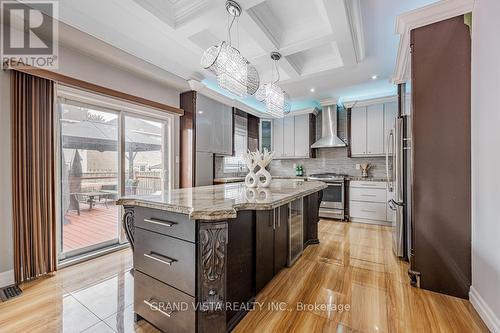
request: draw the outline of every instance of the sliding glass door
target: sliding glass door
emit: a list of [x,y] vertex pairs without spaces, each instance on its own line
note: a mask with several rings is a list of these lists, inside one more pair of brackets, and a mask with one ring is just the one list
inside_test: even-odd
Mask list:
[[165,134],[165,123],[144,118],[132,116],[125,116],[125,150],[124,154],[125,158],[125,195],[160,195],[163,189],[168,188],[168,171],[165,162],[165,158],[166,154],[165,149],[167,145]]
[[85,107],[62,102],[59,106],[60,113],[61,145],[60,155],[61,167],[60,171],[61,179],[61,204],[62,212],[61,245],[62,253],[67,257],[93,250],[100,247],[118,243],[119,237],[119,207],[114,204],[119,188],[119,138],[118,113],[103,110],[96,107]]
[[161,195],[163,190],[170,187],[169,166],[169,118],[157,118],[142,114],[135,114],[128,111],[113,110],[91,104],[60,98],[58,105],[60,130],[59,128],[60,191],[60,259],[66,259],[118,244],[124,240],[120,221],[122,212],[121,207],[115,205],[116,199],[123,195]]

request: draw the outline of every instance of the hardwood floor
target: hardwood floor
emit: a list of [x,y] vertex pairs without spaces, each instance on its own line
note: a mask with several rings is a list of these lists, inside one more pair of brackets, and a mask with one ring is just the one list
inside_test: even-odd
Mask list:
[[[263,310],[250,312],[239,324],[233,332],[413,332],[488,332],[487,328],[469,302],[464,300],[411,287],[407,276],[408,264],[395,258],[392,252],[391,227],[354,223],[342,223],[322,220],[319,227],[320,244],[308,247],[302,256],[292,268],[285,269],[266,286],[256,298]],[[283,304],[285,311],[276,310],[277,304]],[[303,310],[303,304],[307,304],[307,311]]]
[[[294,266],[279,273],[257,297],[256,309],[250,312],[233,332],[460,332],[489,332],[468,301],[410,287],[406,273],[408,265],[396,259],[392,254],[390,228],[381,226],[323,221],[319,224],[321,244],[309,246]],[[125,250],[61,270],[49,278],[41,279],[21,286],[24,292],[22,296],[0,304],[0,332],[158,332],[155,328],[143,321],[133,323],[133,278],[128,271],[132,265],[131,251]]]

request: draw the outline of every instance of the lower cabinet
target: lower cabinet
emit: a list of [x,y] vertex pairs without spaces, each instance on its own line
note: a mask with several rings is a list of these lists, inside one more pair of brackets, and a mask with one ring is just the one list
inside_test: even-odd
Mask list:
[[390,224],[392,220],[388,213],[390,210],[387,203],[389,196],[386,182],[366,181],[351,181],[349,185],[349,216],[351,221],[360,222],[382,224]]
[[256,289],[257,293],[287,264],[288,244],[288,229],[289,207],[287,204],[273,210],[256,212]]

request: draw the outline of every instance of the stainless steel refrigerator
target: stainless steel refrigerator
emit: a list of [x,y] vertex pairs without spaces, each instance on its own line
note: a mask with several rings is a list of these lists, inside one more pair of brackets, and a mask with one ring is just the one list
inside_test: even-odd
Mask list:
[[390,197],[388,202],[389,208],[395,212],[395,217],[393,223],[393,250],[396,255],[406,260],[410,258],[411,242],[411,143],[411,119],[409,115],[396,117],[393,130],[390,131],[387,142],[388,146],[386,156],[386,170]]

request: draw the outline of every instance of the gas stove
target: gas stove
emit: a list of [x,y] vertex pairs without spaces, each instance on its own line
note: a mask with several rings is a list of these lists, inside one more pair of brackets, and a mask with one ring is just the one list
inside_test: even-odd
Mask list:
[[323,218],[329,218],[341,220],[345,220],[345,180],[346,176],[344,175],[333,173],[322,173],[320,174],[313,174],[308,177],[309,180],[313,180],[322,181],[328,184],[328,186],[323,192],[319,212],[319,216]]
[[317,180],[326,182],[333,181],[344,181],[346,176],[346,175],[339,174],[335,173],[319,173],[317,174],[312,174],[308,176],[308,179],[311,180]]

